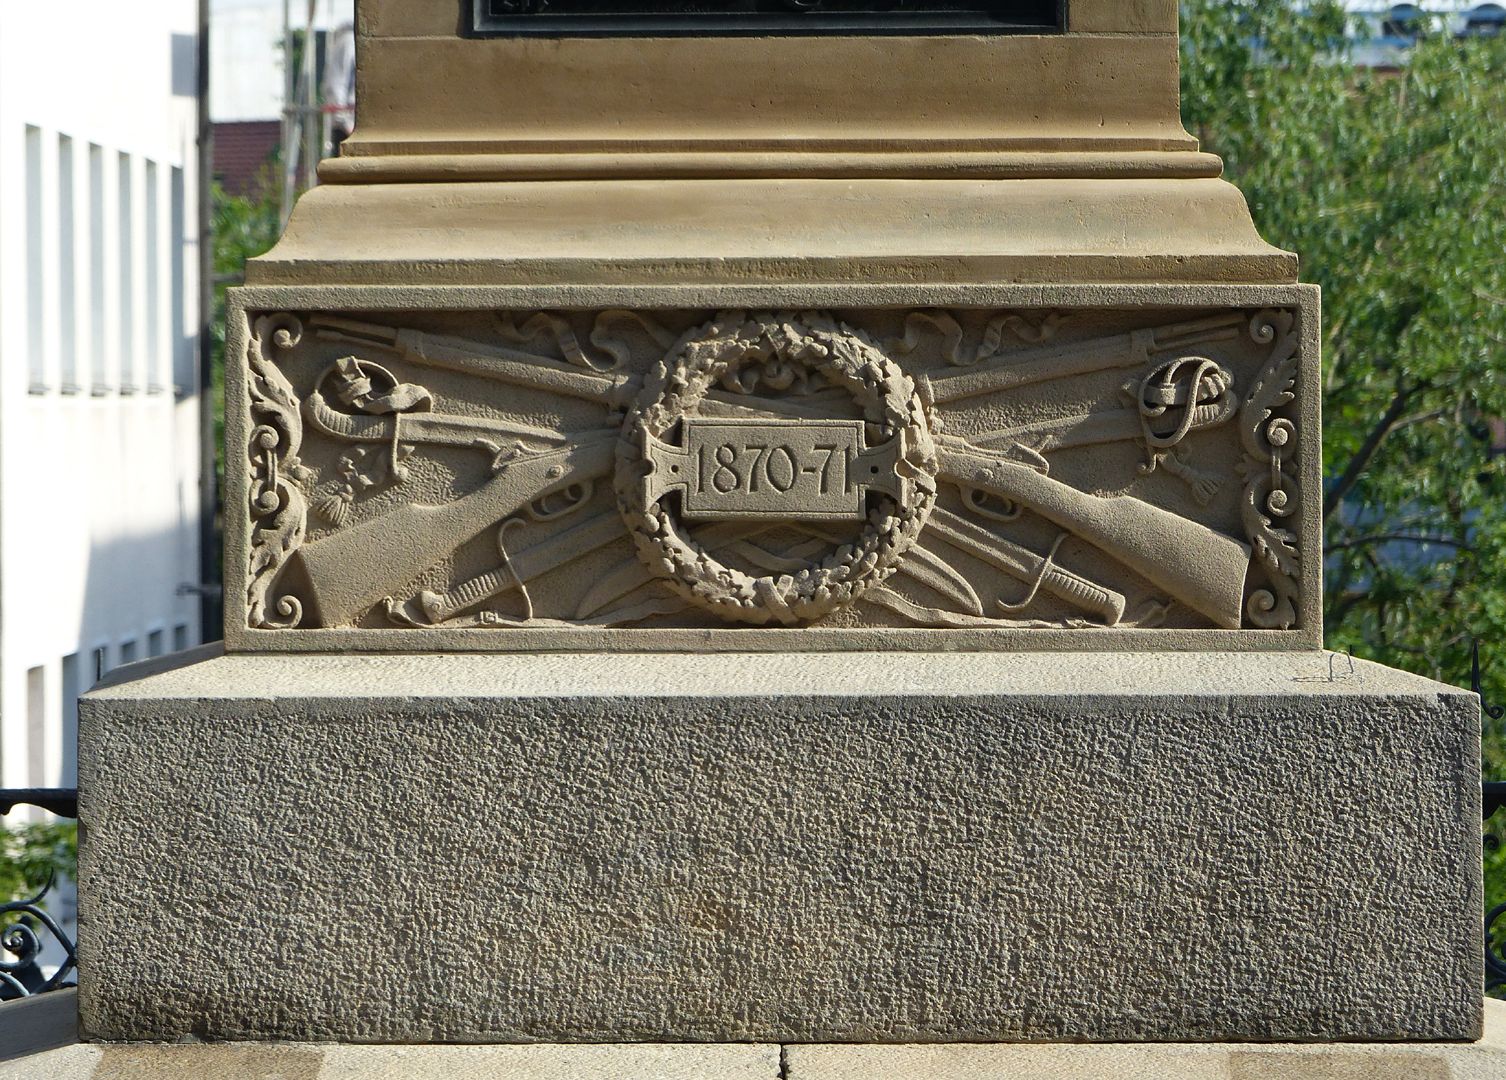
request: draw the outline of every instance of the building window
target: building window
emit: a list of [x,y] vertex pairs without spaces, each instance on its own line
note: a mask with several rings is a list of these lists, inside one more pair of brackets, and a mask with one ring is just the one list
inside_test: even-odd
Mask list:
[[34,667],[28,670],[26,678],[27,704],[27,768],[26,785],[33,787],[47,787],[46,766],[46,687],[45,668]]
[[91,393],[99,397],[109,392],[107,317],[107,258],[106,239],[107,233],[104,149],[92,143],[89,148],[89,284]]
[[1417,4],[1397,4],[1392,6],[1382,24],[1382,36],[1404,42],[1414,42],[1426,30],[1426,15]]
[[1506,28],[1506,8],[1499,4],[1487,3],[1478,6],[1466,12],[1462,34],[1466,36],[1493,37],[1501,34]]
[[191,394],[196,384],[196,370],[193,336],[185,324],[187,308],[185,264],[189,256],[187,245],[187,202],[184,168],[174,166],[171,171],[169,259],[171,263],[169,332],[173,353],[173,381],[175,393],[180,396]]
[[75,394],[79,392],[77,333],[78,312],[77,295],[77,236],[75,186],[75,154],[73,138],[62,136],[59,140],[57,161],[59,346],[59,386],[62,393]]
[[149,393],[160,393],[163,389],[162,306],[164,302],[162,276],[163,272],[160,231],[161,226],[159,170],[156,161],[145,161],[144,207],[145,289],[144,312],[146,336],[146,388]]
[[98,646],[93,651],[94,678],[96,682],[104,678],[110,669],[109,658],[109,646]]
[[43,199],[44,184],[43,133],[38,127],[28,125],[25,130],[24,157],[25,181],[25,211],[26,229],[25,240],[27,347],[29,380],[28,389],[32,394],[44,394],[48,389],[46,356],[47,348],[45,231],[46,211]]
[[187,624],[178,624],[173,631],[173,647],[175,652],[181,652],[189,648],[189,628]]
[[135,308],[136,300],[135,289],[136,225],[132,157],[121,152],[118,156],[118,220],[116,224],[119,247],[118,267],[119,317],[119,390],[123,395],[137,392],[138,369],[135,342],[136,331]]
[[138,643],[134,638],[121,643],[120,650],[120,663],[122,666],[133,663],[138,659]]
[[163,630],[158,629],[149,631],[147,649],[150,658],[160,657],[164,652],[165,634]]
[[63,658],[61,666],[61,725],[62,737],[61,784],[65,787],[75,786],[77,782],[77,752],[78,700],[82,691],[79,653],[75,653]]

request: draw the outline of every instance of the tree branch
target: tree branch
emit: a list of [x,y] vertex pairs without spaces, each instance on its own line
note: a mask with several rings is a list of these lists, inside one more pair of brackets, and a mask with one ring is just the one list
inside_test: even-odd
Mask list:
[[1326,548],[1330,552],[1357,548],[1379,543],[1396,542],[1423,545],[1435,545],[1446,546],[1465,551],[1473,551],[1472,545],[1446,537],[1398,533],[1381,533],[1348,540],[1329,543]]
[[1361,446],[1339,477],[1326,493],[1323,502],[1323,518],[1328,520],[1359,480],[1385,440],[1399,425],[1411,400],[1425,385],[1420,384],[1410,389],[1405,388],[1402,380],[1398,379],[1397,387],[1390,404],[1367,435]]

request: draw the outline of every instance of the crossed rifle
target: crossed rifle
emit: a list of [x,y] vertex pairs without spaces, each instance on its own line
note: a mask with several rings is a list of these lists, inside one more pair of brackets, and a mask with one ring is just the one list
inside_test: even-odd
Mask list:
[[[397,620],[420,625],[439,624],[486,600],[533,580],[622,538],[623,526],[616,509],[598,513],[529,547],[510,552],[503,546],[508,527],[521,514],[545,521],[584,506],[595,483],[614,472],[619,429],[611,426],[564,432],[507,421],[422,411],[354,414],[332,407],[317,390],[303,404],[309,423],[339,441],[390,446],[395,470],[404,444],[424,443],[472,448],[492,455],[493,477],[473,492],[442,505],[409,504],[304,545],[292,556],[308,583],[311,621],[324,626],[347,625],[383,600]],[[1015,445],[1027,434],[1051,448],[1134,437],[1142,429],[1122,410],[1105,410],[967,439],[940,435],[938,479],[956,485],[975,509],[988,497],[1032,512],[1105,553],[1222,628],[1239,628],[1251,548],[1232,537],[1133,497],[1090,495],[1047,475],[1043,457]],[[339,318],[322,316],[312,323],[320,338],[393,353],[409,364],[580,398],[615,411],[636,398],[642,382],[637,376],[579,366],[504,346]],[[1230,314],[1063,345],[1021,349],[996,362],[957,373],[916,377],[932,406],[1095,372],[1148,367],[1158,356],[1237,337],[1243,318]],[[999,605],[1012,614],[1043,591],[1108,625],[1124,614],[1124,595],[1055,564],[1055,550],[1042,556],[967,518],[937,507],[925,532],[1027,584],[1026,603]],[[503,564],[444,593],[427,592],[399,606],[390,597],[454,551],[457,538],[468,539],[497,526]],[[653,578],[652,571],[633,556],[597,580],[577,607],[576,620],[586,621]],[[951,596],[962,589],[972,616],[985,615],[970,586],[947,562],[917,545],[901,569]],[[713,389],[704,408],[717,415],[817,415],[809,404]],[[724,521],[699,529],[696,541],[708,550],[748,544],[764,526]]]

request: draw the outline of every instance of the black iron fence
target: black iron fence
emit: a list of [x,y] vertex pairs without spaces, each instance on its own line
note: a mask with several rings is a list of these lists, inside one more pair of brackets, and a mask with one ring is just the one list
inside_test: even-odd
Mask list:
[[[32,897],[0,904],[0,1001],[29,997],[71,985],[77,969],[77,955],[75,943],[43,905],[55,882],[54,878]],[[7,814],[17,805],[35,805],[61,817],[77,818],[77,789],[0,789],[0,816]],[[43,968],[42,961],[49,939],[62,949],[63,959],[49,976]]]
[[[1494,906],[1486,913],[1484,926],[1485,944],[1485,989],[1488,995],[1499,996],[1506,990],[1506,902]],[[1483,784],[1482,799],[1483,820],[1489,821],[1494,814],[1506,806],[1506,782],[1488,781]],[[1487,847],[1495,846],[1495,839],[1487,835],[1486,842]]]

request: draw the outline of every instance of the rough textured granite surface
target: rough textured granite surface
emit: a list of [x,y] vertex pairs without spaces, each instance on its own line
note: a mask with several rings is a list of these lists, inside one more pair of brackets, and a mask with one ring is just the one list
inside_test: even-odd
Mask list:
[[217,656],[155,674],[141,665],[86,698],[81,717],[81,1021],[88,1038],[444,1041],[1450,1040],[1477,1037],[1481,1018],[1478,715],[1474,696],[1378,666],[1319,654],[1028,654],[382,657]]

